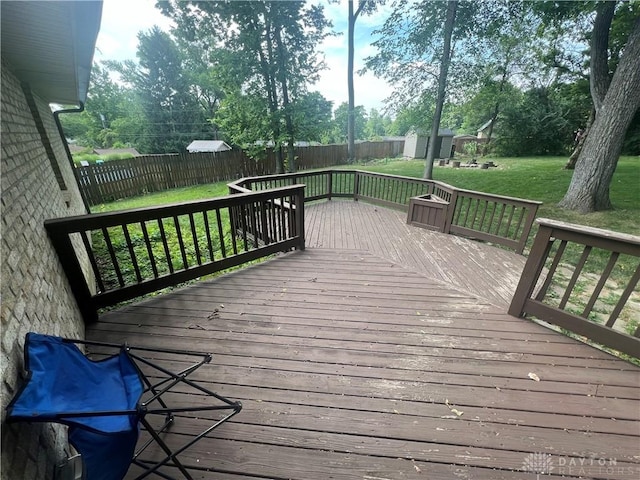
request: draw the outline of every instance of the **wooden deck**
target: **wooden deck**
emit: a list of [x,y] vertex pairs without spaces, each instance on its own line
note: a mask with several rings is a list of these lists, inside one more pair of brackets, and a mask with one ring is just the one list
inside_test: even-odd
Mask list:
[[[467,242],[408,227],[402,238],[387,221],[403,222],[402,215],[376,206],[347,202],[328,202],[308,207],[307,251],[285,254],[263,263],[105,314],[86,334],[91,339],[210,351],[215,357],[199,377],[220,393],[243,402],[244,410],[182,456],[194,470],[194,478],[211,479],[269,478],[311,480],[338,479],[488,479],[569,478],[636,479],[640,472],[640,369],[531,322],[507,316],[503,298],[513,282],[504,282],[493,297],[483,294],[501,279],[501,270],[519,264],[519,257],[485,245],[453,247]],[[198,419],[178,418],[170,437],[189,432]],[[356,209],[364,209],[368,216],[357,215]]]

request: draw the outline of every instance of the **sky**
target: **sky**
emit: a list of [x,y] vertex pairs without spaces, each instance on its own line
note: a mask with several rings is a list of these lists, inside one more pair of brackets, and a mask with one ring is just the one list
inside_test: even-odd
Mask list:
[[[171,21],[154,8],[155,0],[130,0],[126,3],[122,0],[104,0],[101,26],[94,60],[136,60],[137,37],[138,31],[146,31],[156,25],[167,32],[171,26]],[[347,1],[341,0],[340,3],[321,2],[325,8],[325,16],[333,21],[333,30],[341,35],[328,37],[321,46],[328,69],[321,73],[320,80],[314,85],[310,87],[310,91],[319,91],[324,97],[333,102],[334,108],[348,100],[347,87]],[[355,105],[363,105],[368,112],[373,108],[384,110],[384,101],[391,93],[391,88],[384,80],[376,78],[371,72],[361,75],[355,74]],[[389,10],[385,9],[370,16],[360,16],[356,22],[355,41],[355,72],[364,66],[363,59],[375,53],[375,48],[371,46],[373,30],[383,24]]]

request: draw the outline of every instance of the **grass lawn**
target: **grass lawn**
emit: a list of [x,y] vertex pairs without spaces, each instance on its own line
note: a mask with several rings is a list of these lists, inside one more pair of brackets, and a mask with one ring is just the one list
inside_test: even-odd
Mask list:
[[[614,210],[584,214],[580,214],[557,207],[557,203],[561,200],[570,183],[572,171],[562,169],[567,158],[553,157],[540,157],[536,158],[498,158],[492,159],[499,167],[486,170],[475,168],[455,168],[434,166],[433,179],[461,188],[545,202],[538,211],[538,216],[622,232],[640,235],[640,157],[621,157],[611,184],[611,199],[614,206]],[[414,177],[422,177],[424,166],[424,160],[408,160],[387,159],[374,161],[355,167],[363,170]]]
[[[497,167],[484,170],[477,168],[458,168],[434,166],[434,178],[456,187],[483,192],[541,201],[543,204],[538,211],[538,217],[544,217],[582,225],[591,226],[640,236],[640,157],[621,157],[609,189],[614,209],[608,211],[580,214],[556,207],[566,191],[571,180],[572,172],[563,169],[566,159],[557,157],[542,157],[537,158],[492,158]],[[199,200],[221,196],[228,194],[227,182],[169,190],[95,206],[91,210],[95,213]],[[637,267],[637,258],[622,254],[611,276],[614,286],[604,290],[591,319],[600,322],[611,310],[621,292],[616,284],[626,284],[624,279]],[[578,298],[569,302],[568,308],[578,314],[587,301],[589,293],[608,259],[608,253],[595,248],[585,267],[587,280],[581,279],[574,290]],[[363,164],[344,166],[340,168],[355,168],[368,171],[421,178],[424,167],[424,160],[382,159]],[[637,314],[640,303],[634,295],[620,316],[628,333],[632,333],[638,325]],[[563,260],[569,268],[577,262],[581,252],[580,246],[570,245]],[[114,239],[124,261],[127,254],[121,232],[114,231]],[[100,255],[107,255],[103,242],[97,239],[96,246]],[[225,237],[232,235],[225,217]],[[188,255],[192,258],[195,249],[188,245]],[[203,236],[202,226],[197,224],[198,236]],[[537,230],[535,226],[529,240],[529,247]],[[134,272],[126,271],[125,276],[130,277]],[[220,257],[217,244],[215,255]],[[148,265],[141,265],[145,270],[149,270]],[[181,228],[189,229],[185,223]]]

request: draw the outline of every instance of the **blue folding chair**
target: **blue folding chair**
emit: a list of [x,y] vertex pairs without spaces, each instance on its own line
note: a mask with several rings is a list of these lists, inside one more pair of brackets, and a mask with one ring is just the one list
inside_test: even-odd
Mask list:
[[[85,480],[122,480],[132,464],[142,470],[134,478],[141,479],[153,474],[166,479],[174,479],[176,474],[185,479],[192,480],[189,468],[180,461],[179,455],[241,410],[241,405],[215,393],[188,377],[211,359],[211,355],[197,352],[137,347],[107,343],[67,339],[28,332],[25,342],[25,368],[27,372],[26,382],[7,407],[7,421],[54,422],[68,425],[68,439],[82,457]],[[223,410],[220,415],[213,417],[201,433],[190,438],[177,449],[171,450],[163,438],[175,420],[175,414]],[[186,406],[178,400],[175,407],[169,407],[165,394],[174,394],[178,385],[182,394],[199,395],[194,406]],[[170,370],[176,356],[199,357],[195,362],[176,372]],[[78,344],[99,350],[103,359],[93,361],[80,351]],[[153,451],[153,458],[143,458],[143,453]],[[151,352],[158,357],[153,361],[148,358]],[[163,419],[159,422],[151,419],[158,415]],[[145,433],[146,441],[140,438],[141,431]],[[154,443],[158,448],[148,449]]]

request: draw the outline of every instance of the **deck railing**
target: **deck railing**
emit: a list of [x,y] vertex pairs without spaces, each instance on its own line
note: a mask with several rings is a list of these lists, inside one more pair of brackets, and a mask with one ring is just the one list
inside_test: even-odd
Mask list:
[[[509,310],[510,314],[516,316],[530,315],[587,338],[592,341],[636,357],[640,356],[640,328],[637,318],[620,318],[621,313],[635,290],[640,277],[640,237],[539,218],[539,228]],[[622,255],[632,257],[635,268],[630,270],[621,266],[619,261]],[[596,270],[599,274],[587,273]],[[610,281],[615,273],[615,282]],[[604,307],[597,305],[604,303]]]
[[306,185],[305,202],[336,197],[347,197],[356,200],[363,200],[407,211],[413,199],[420,197],[433,196],[446,205],[440,232],[458,234],[513,248],[518,253],[522,253],[528,239],[540,202],[478,192],[457,188],[439,181],[353,170],[321,170],[319,171],[244,178],[230,184],[230,188],[244,188],[248,191],[257,191],[297,183]]
[[[304,250],[304,185],[293,185],[281,188],[249,193],[242,193],[214,199],[163,206],[48,220],[44,224],[60,258],[85,321],[92,321],[97,318],[96,309],[116,304],[123,301],[238,265],[278,252],[295,248]],[[93,279],[84,273],[78,257],[85,254],[76,250],[83,248],[89,260],[98,291],[94,294]]]

